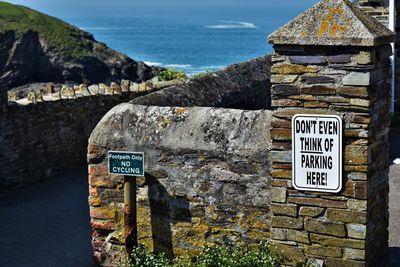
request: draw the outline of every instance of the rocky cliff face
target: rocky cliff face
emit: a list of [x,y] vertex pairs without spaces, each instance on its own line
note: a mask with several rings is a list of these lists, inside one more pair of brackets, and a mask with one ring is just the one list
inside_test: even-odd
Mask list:
[[14,31],[8,31],[0,34],[0,87],[7,89],[28,83],[35,82],[63,82],[70,81],[89,84],[102,82],[119,81],[122,79],[128,79],[134,81],[142,81],[147,80],[157,75],[158,69],[150,67],[141,62],[137,62],[126,56],[110,49],[103,44],[97,42],[89,35],[86,36],[90,42],[87,48],[91,50],[93,55],[73,58],[62,52],[46,47],[38,32],[30,31],[18,36]]
[[[89,84],[103,82],[118,81],[125,79],[136,81],[148,80],[156,75],[160,69],[147,66],[109,48],[105,44],[97,42],[91,34],[80,30],[59,20],[21,6],[15,6],[0,2],[4,11],[0,11],[0,66],[0,88],[7,89],[28,83],[37,82],[65,82],[69,81]],[[16,11],[22,14],[16,17]],[[28,23],[32,19],[32,26]],[[13,11],[7,13],[7,9]]]

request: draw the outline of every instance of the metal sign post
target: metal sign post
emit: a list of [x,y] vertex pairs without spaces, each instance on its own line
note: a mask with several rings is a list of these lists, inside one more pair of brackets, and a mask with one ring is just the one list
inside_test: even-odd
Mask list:
[[137,238],[136,197],[136,176],[144,176],[144,153],[142,152],[108,151],[108,169],[110,174],[115,174],[124,175],[124,214],[125,236],[125,243],[128,256],[129,256],[135,246],[137,246]]
[[134,247],[137,246],[137,229],[136,224],[137,226],[136,209],[136,180],[134,177],[126,176],[124,178],[124,214],[125,236],[125,244],[128,255],[130,255]]

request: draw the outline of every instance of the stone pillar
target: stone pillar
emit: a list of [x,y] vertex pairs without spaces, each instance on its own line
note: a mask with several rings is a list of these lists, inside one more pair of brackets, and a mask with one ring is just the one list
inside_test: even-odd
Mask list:
[[[380,22],[387,27],[389,27],[389,0],[358,0],[354,1],[356,5],[362,9],[365,12]],[[396,62],[395,77],[395,94],[394,98],[395,104],[395,110],[400,112],[400,64],[400,50],[399,52],[400,46],[400,35],[396,34],[395,43],[396,56],[395,58]],[[400,8],[400,3],[396,0],[394,5],[396,5],[395,10],[397,18],[395,24],[395,32],[398,33],[400,32],[400,20],[399,16]]]
[[[390,82],[391,72],[390,62],[392,33],[383,26],[345,0],[324,0],[276,31],[269,38],[269,42],[273,44],[274,51],[271,70],[273,118],[271,133],[273,144],[270,160],[272,168],[271,238],[273,243],[284,250],[294,260],[304,260],[306,256],[324,261],[327,266],[377,266],[382,264],[388,249],[388,150],[389,110],[391,86]],[[338,193],[317,193],[295,190],[292,185],[291,119],[296,114],[322,114],[339,115],[343,120],[343,170],[343,190]]]
[[358,7],[368,14],[373,17],[387,27],[389,26],[389,0],[356,0],[358,1],[354,1],[354,2],[357,6]]

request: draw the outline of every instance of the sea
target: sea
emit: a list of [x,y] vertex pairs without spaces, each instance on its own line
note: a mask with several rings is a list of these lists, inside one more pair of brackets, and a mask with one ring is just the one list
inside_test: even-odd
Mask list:
[[247,6],[243,7],[229,7],[225,6],[209,7],[133,7],[116,9],[111,6],[106,10],[94,8],[91,12],[65,12],[62,7],[49,10],[50,14],[58,17],[80,28],[93,34],[96,40],[106,43],[111,48],[121,52],[136,60],[143,61],[149,65],[165,67],[183,71],[188,74],[193,74],[221,69],[230,64],[237,63],[268,54],[272,52],[272,48],[267,42],[268,35],[304,11],[312,5],[309,0],[303,4],[299,1],[295,4],[276,4],[280,1],[271,1],[271,3],[260,7]]

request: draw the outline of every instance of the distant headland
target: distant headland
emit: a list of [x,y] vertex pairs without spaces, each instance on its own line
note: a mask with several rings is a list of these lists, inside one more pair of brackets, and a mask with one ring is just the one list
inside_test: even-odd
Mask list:
[[162,68],[158,67],[151,67],[142,62],[136,61],[123,54],[110,49],[103,43],[97,42],[91,34],[68,24],[58,19],[25,7],[4,2],[0,2],[0,89],[8,89],[29,83],[40,82],[57,82],[62,83],[66,82],[85,83],[89,84],[103,82],[108,83],[112,81],[118,82],[124,79],[139,82],[150,79],[159,73]]

